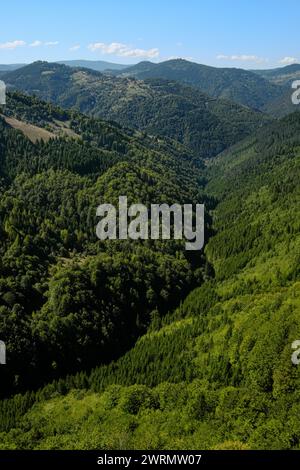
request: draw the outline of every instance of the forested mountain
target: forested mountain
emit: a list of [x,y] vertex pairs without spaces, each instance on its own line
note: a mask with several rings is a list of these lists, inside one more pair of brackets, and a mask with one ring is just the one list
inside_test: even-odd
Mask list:
[[143,62],[122,71],[120,76],[132,76],[138,79],[159,78],[179,81],[198,88],[202,91],[213,97],[222,98],[256,109],[263,109],[266,105],[282,95],[284,91],[281,86],[275,84],[253,72],[235,68],[218,68],[195,63],[180,59],[175,59],[155,64],[148,62]]
[[[31,372],[45,366],[47,373],[59,371],[61,379],[34,393],[27,392],[0,403],[1,448],[16,449],[300,449],[299,399],[300,369],[291,362],[292,342],[300,338],[300,192],[300,113],[295,113],[269,126],[224,152],[211,162],[206,170],[193,166],[191,159],[179,159],[175,149],[168,151],[166,142],[163,152],[150,149],[139,138],[110,126],[114,141],[127,140],[127,151],[118,157],[125,160],[114,165],[96,179],[73,168],[65,168],[56,138],[39,158],[62,162],[59,169],[46,167],[39,175],[30,166],[17,176],[5,163],[5,158],[15,145],[21,157],[39,154],[39,148],[2,123],[1,138],[2,165],[4,176],[0,209],[2,240],[1,248],[2,300],[0,334],[6,336],[11,356],[22,358],[22,368],[15,377],[15,388],[29,364]],[[92,240],[93,201],[105,196],[113,200],[121,189],[147,200],[163,196],[162,200],[204,200],[213,221],[213,231],[205,250],[205,259],[188,259],[180,248],[142,245],[97,249]],[[96,357],[99,364],[106,362],[121,327],[126,348],[149,323],[148,332],[122,357],[89,371],[85,365],[86,357]],[[71,356],[79,362],[80,373],[63,378],[72,362]],[[181,296],[191,288],[194,282],[198,285],[178,307]],[[97,152],[101,150],[101,145],[88,144]],[[33,353],[37,348],[42,356],[42,361]],[[56,149],[51,157],[51,144]],[[35,301],[27,306],[27,298]]]
[[292,81],[300,79],[300,64],[292,64],[287,66],[272,69],[262,70],[253,70],[253,72],[272,82],[276,84],[290,87]]
[[[119,71],[123,69],[128,68],[128,65],[113,63],[105,61],[99,60],[67,60],[63,61],[58,61],[57,63],[66,65],[72,67],[83,67],[98,71],[100,72],[105,71]],[[16,70],[27,65],[28,64],[0,64],[0,72],[6,72]]]
[[269,114],[276,118],[280,118],[285,116],[291,113],[299,112],[300,106],[294,104],[292,100],[292,96],[296,90],[290,86],[286,86],[285,93],[281,97],[277,99],[265,106],[264,111]]
[[[6,343],[9,362],[1,371],[1,396],[39,386],[53,378],[110,361],[126,351],[147,328],[152,318],[165,315],[170,308],[177,306],[194,286],[202,283],[208,272],[204,256],[200,253],[191,254],[185,251],[183,241],[151,241],[144,243],[124,241],[100,242],[96,237],[96,208],[101,203],[118,203],[119,195],[126,195],[129,203],[182,203],[206,200],[202,190],[204,182],[202,164],[198,160],[195,165],[193,155],[177,143],[148,137],[78,113],[65,111],[31,97],[15,93],[8,96],[4,119],[0,117],[0,232],[1,236],[0,293],[0,338]],[[6,116],[13,116],[20,121],[51,129],[54,138],[32,142],[22,132],[11,127],[6,121]],[[65,135],[65,127],[76,135]],[[214,202],[207,200],[208,206]]]
[[[261,113],[225,100],[211,98],[197,89],[169,80],[153,79],[144,81],[128,78],[121,78],[108,76],[86,69],[75,69],[59,64],[49,64],[45,62],[37,62],[14,72],[5,75],[5,80],[8,86],[20,89],[30,94],[35,94],[42,98],[65,108],[74,108],[90,115],[115,121],[122,125],[134,128],[155,135],[172,138],[189,147],[200,158],[210,158],[242,139],[267,122],[270,119]],[[255,79],[261,80],[255,75]]]
[[0,72],[6,72],[16,70],[19,68],[23,67],[27,64],[0,64]]
[[271,115],[275,118],[280,118],[289,114],[292,113],[299,111],[299,106],[296,106],[292,101],[292,94],[296,91],[291,89],[293,88],[287,88],[283,96],[279,98],[271,103],[268,104],[264,109],[265,112]]
[[274,69],[266,70],[259,70],[253,71],[271,82],[280,86],[285,89],[285,92],[275,100],[266,104],[261,110],[275,117],[282,117],[289,114],[299,110],[299,106],[295,106],[295,105],[292,101],[292,95],[296,89],[292,89],[292,83],[295,81],[300,80],[300,64],[294,64],[287,66]]

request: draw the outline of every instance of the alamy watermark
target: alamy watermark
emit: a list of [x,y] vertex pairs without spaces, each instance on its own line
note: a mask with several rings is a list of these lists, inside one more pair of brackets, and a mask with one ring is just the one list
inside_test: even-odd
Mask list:
[[165,240],[173,239],[178,240],[183,239],[187,240],[185,244],[185,250],[199,250],[203,248],[204,244],[204,204],[196,204],[193,211],[193,204],[185,204],[182,206],[178,204],[174,204],[170,206],[167,204],[151,204],[150,210],[144,204],[134,204],[128,207],[127,196],[120,196],[118,210],[113,204],[102,204],[98,206],[96,215],[101,218],[96,228],[96,235],[100,240],[104,240],[108,239],[112,240],[117,239],[124,240],[129,238],[133,240],[141,239],[145,240],[149,239],[156,240],[160,239]]
[[292,95],[291,98],[293,104],[298,105],[300,104],[300,80],[294,80],[292,84],[292,89],[294,89],[295,90]]
[[4,342],[0,340],[0,364],[6,364],[6,346]]
[[6,87],[5,83],[1,80],[0,81],[0,105],[5,105],[6,103]]
[[300,363],[300,340],[295,340],[292,344],[291,346],[294,351],[291,357],[292,363],[295,365],[299,365]]

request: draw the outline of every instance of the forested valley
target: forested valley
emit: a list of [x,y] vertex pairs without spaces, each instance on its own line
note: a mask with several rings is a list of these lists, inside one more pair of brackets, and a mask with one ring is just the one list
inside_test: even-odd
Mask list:
[[[300,339],[300,191],[300,112],[290,114],[279,121],[263,117],[255,126],[214,151],[189,145],[187,140],[154,131],[148,132],[90,116],[15,91],[10,93],[0,118],[0,338],[7,346],[8,364],[1,368],[0,449],[300,449],[299,390],[300,370],[291,360],[293,340]],[[119,240],[100,242],[95,235],[97,205],[102,201],[117,204],[119,194],[127,195],[130,203],[205,203],[205,250],[188,253],[180,240],[136,241]]]

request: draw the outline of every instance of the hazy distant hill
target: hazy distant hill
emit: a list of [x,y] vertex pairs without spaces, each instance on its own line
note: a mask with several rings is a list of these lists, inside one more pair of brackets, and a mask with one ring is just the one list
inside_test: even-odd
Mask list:
[[253,72],[270,81],[276,84],[286,86],[290,86],[293,80],[300,79],[300,64],[292,64],[287,66],[273,69],[265,70],[253,70]]
[[22,67],[26,65],[27,64],[0,64],[0,71],[12,71]]
[[151,74],[152,71],[157,69],[160,64],[156,64],[149,61],[143,61],[136,64],[128,67],[124,69],[123,68],[122,75],[125,76],[134,76],[138,77],[138,75],[143,74]]
[[190,62],[182,59],[177,59],[155,64],[148,62],[144,62],[128,68],[122,71],[121,75],[133,76],[139,79],[154,78],[164,78],[170,80],[176,80],[199,88],[204,92],[214,97],[218,97],[225,98],[250,107],[258,109],[262,109],[265,105],[279,97],[283,92],[282,88],[272,83],[255,73],[241,69],[233,68],[217,68]]
[[142,81],[127,77],[117,77],[105,75],[98,72],[82,68],[73,69],[61,64],[42,62],[37,62],[16,71],[6,74],[5,79],[8,85],[52,102],[65,108],[74,108],[91,115],[115,121],[124,126],[135,128],[153,134],[174,139],[188,146],[200,156],[206,158],[213,156],[252,132],[270,119],[261,113],[228,101],[212,98],[203,93],[199,90],[171,80],[154,79]]
[[117,71],[122,70],[128,68],[128,65],[111,63],[109,62],[98,60],[100,61],[88,60],[67,60],[65,61],[58,61],[57,63],[66,65],[72,67],[83,67],[88,68],[101,72],[106,70],[110,70]]
[[[120,71],[123,69],[128,68],[128,65],[111,63],[111,62],[102,61],[86,60],[63,60],[56,63],[67,65],[71,67],[85,67],[94,70],[102,72],[103,71],[110,71],[115,72]],[[0,64],[0,73],[5,72],[13,71],[18,69],[27,65],[28,64]]]
[[267,79],[271,82],[282,86],[285,90],[283,94],[273,101],[266,104],[262,109],[265,112],[271,114],[275,117],[282,117],[290,113],[300,110],[300,105],[296,106],[292,101],[292,95],[294,91],[292,88],[292,83],[297,80],[300,80],[300,64],[294,64],[287,66],[274,69],[266,70],[259,70],[253,71],[256,73]]

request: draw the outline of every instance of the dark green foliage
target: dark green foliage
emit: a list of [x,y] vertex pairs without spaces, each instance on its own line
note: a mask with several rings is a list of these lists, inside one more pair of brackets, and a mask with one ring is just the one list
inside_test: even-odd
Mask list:
[[205,199],[201,190],[204,180],[200,161],[195,167],[193,155],[181,146],[170,141],[156,140],[74,112],[68,112],[18,93],[9,94],[5,113],[20,120],[40,126],[57,126],[58,122],[68,123],[69,129],[82,137],[55,136],[46,142],[39,140],[35,143],[30,142],[23,133],[11,128],[4,119],[0,119],[0,169],[3,185],[0,204],[1,261],[0,266],[0,337],[7,344],[8,366],[0,369],[2,380],[1,396],[6,396],[17,391],[31,389],[80,369],[88,369],[100,363],[106,363],[118,357],[131,347],[152,321],[154,311],[161,317],[177,306],[192,288],[202,282],[206,263],[202,254],[187,255],[182,242],[134,242],[124,241],[100,242],[96,237],[96,208],[102,202],[118,204],[119,195],[126,195],[129,203],[187,203]]

